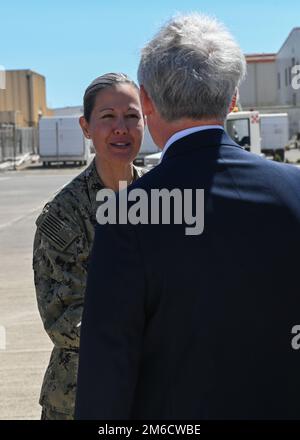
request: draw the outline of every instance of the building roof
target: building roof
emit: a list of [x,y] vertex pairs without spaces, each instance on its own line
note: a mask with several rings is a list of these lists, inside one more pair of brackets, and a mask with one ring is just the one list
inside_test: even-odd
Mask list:
[[293,32],[294,33],[296,31],[300,31],[300,27],[297,27],[293,28],[290,32],[288,36],[285,40],[281,47],[280,48],[278,52],[279,53],[285,45],[291,36]]
[[6,72],[20,72],[18,73],[26,72],[28,74],[34,74],[45,78],[45,76],[37,72],[30,69],[5,69]]
[[245,56],[247,63],[254,63],[261,62],[259,63],[275,62],[276,58],[276,53],[258,53],[254,54],[246,54]]
[[263,53],[245,54],[245,56],[247,63],[261,63],[274,62],[276,61],[276,57],[277,55],[282,49],[290,38],[293,33],[296,32],[300,31],[300,27],[294,27],[290,32],[288,36],[285,40],[278,52],[278,53]]

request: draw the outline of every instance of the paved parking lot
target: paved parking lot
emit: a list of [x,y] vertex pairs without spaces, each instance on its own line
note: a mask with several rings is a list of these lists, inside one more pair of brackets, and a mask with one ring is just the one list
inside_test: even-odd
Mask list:
[[298,149],[290,149],[292,150],[286,151],[286,159],[292,163],[299,161],[298,166],[300,166],[300,150]]
[[37,310],[31,265],[32,257],[32,246],[35,229],[35,219],[50,195],[82,170],[77,168],[43,170],[39,167],[18,172],[10,172],[0,173],[0,255],[1,259],[0,272],[0,326],[6,330],[6,350],[0,349],[0,419],[38,419],[40,415],[40,407],[38,403],[39,393],[44,372],[49,359],[52,344],[44,330]]

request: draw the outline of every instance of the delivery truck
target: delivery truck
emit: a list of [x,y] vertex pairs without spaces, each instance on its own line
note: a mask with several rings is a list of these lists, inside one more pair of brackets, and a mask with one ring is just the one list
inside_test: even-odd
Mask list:
[[225,124],[225,130],[234,141],[245,149],[255,154],[261,155],[261,144],[260,125],[259,123],[260,119],[258,111],[239,111],[235,112],[232,112],[228,114]]
[[80,115],[73,115],[71,116],[49,117],[42,117],[39,122],[39,156],[44,166],[48,166],[52,163],[60,162],[61,163],[72,162],[81,165],[87,164],[93,151],[92,142],[84,137],[79,122]]
[[262,152],[267,156],[272,156],[274,160],[283,161],[285,160],[285,147],[287,146],[289,139],[289,129],[288,114],[286,113],[264,114],[260,113],[261,146]]

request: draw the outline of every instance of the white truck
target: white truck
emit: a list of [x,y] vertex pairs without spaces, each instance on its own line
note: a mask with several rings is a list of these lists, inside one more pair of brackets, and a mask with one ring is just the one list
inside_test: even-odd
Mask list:
[[43,166],[47,166],[54,162],[74,162],[83,165],[87,164],[92,153],[92,142],[84,137],[78,120],[81,115],[73,115],[71,116],[49,117],[42,117],[39,122],[39,151],[40,159],[43,163]]
[[249,151],[256,154],[261,155],[261,143],[260,126],[259,122],[260,120],[258,111],[239,111],[237,112],[232,112],[228,114],[225,124],[225,130],[229,135],[235,142]]
[[[237,112],[233,112],[228,115],[225,125],[225,129],[231,138],[237,143],[246,149],[256,154],[261,155],[261,139],[260,135],[259,112],[257,111],[241,111]],[[148,155],[144,158],[144,166],[150,169],[159,163],[161,152]]]
[[273,156],[274,160],[283,161],[285,160],[285,148],[288,143],[289,139],[289,128],[288,115],[287,113],[263,114],[260,113],[261,146],[263,153],[267,156]]

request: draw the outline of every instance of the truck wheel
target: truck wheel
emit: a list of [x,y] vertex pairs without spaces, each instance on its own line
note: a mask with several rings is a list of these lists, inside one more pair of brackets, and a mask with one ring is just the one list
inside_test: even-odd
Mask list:
[[274,160],[280,162],[284,162],[285,160],[285,150],[283,149],[277,149],[279,150],[275,150],[274,155]]

